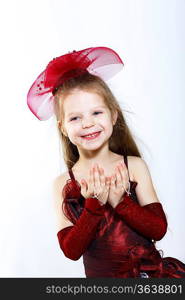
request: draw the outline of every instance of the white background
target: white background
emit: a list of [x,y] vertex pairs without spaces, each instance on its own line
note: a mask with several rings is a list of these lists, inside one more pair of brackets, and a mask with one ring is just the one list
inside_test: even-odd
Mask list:
[[82,258],[78,261],[72,261],[66,258],[61,251],[57,239],[56,222],[52,194],[52,183],[54,178],[66,170],[60,151],[59,142],[54,117],[47,121],[39,121],[29,110],[26,103],[26,96],[31,84],[53,58],[74,50],[79,50],[95,46],[106,46],[114,49],[125,63],[124,69],[112,79],[108,83],[124,110],[130,111],[125,114],[132,132],[148,166],[159,198],[168,216],[169,228],[167,234],[157,245],[158,249],[163,249],[165,256],[175,257],[185,262],[184,238],[185,234],[185,210],[184,173],[185,167],[184,148],[184,103],[185,87],[184,83],[185,67],[185,28],[184,23],[185,1],[181,0],[77,0],[51,0],[13,1],[1,1],[0,11],[1,44],[0,48],[1,96],[1,148],[1,167],[0,252],[0,277],[85,277]]

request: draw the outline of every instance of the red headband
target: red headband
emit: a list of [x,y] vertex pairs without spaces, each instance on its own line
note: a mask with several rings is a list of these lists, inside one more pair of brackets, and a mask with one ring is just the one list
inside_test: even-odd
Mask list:
[[27,104],[32,113],[40,120],[47,120],[52,116],[53,112],[53,103],[54,99],[53,92],[66,80],[73,77],[77,76],[82,73],[87,71],[90,73],[98,76],[104,80],[107,80],[114,76],[116,73],[120,71],[124,64],[121,59],[116,52],[109,48],[105,47],[93,47],[78,51],[74,51],[53,59],[54,60],[50,61],[46,68],[37,78],[32,85],[27,95]]

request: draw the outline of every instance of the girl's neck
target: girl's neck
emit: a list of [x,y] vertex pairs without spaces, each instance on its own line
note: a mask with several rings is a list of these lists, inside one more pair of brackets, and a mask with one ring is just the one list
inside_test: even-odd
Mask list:
[[119,160],[122,159],[122,156],[113,152],[109,150],[106,154],[104,153],[100,153],[97,155],[90,155],[86,156],[81,155],[79,159],[74,166],[74,169],[79,169],[77,168],[84,169],[90,169],[95,163],[99,165],[101,167],[108,165],[109,165],[114,162]]

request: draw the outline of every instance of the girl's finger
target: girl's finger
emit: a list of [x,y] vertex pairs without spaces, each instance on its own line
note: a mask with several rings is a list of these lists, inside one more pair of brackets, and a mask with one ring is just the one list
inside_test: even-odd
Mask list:
[[106,185],[110,185],[111,181],[111,177],[105,177],[105,181]]
[[81,181],[81,194],[85,196],[88,188],[86,181],[83,179]]
[[96,163],[94,170],[93,169],[93,173],[94,187],[97,189],[101,188],[100,187],[100,178],[98,166]]
[[88,186],[88,190],[90,193],[94,191],[94,183],[93,172],[93,168],[91,168],[89,172],[89,177]]
[[122,179],[122,180],[127,182],[129,179],[128,175],[128,171],[127,168],[126,168],[124,163],[122,162],[119,164],[120,168],[119,168],[121,173]]
[[106,185],[109,185],[110,183],[110,177],[105,177],[105,181]]
[[101,186],[105,186],[106,182],[106,179],[104,173],[104,169],[103,168],[99,168],[99,170],[100,182]]
[[87,186],[87,182],[83,179],[81,181],[82,186],[87,190],[88,184]]
[[126,189],[127,187],[127,183],[129,182],[128,169],[126,168],[124,163],[121,163],[120,170],[122,175],[124,188]]
[[105,180],[105,184],[104,189],[105,193],[109,192],[110,186],[110,179],[106,177]]
[[114,173],[111,177],[111,181],[110,184],[112,188],[115,188],[115,185],[116,177]]
[[119,188],[123,186],[123,180],[120,168],[118,166],[116,169],[116,184],[118,188],[119,186]]

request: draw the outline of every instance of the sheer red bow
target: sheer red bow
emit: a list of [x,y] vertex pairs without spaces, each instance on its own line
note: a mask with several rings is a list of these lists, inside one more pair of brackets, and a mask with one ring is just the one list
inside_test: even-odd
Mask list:
[[108,80],[121,70],[124,64],[121,59],[115,51],[109,48],[105,47],[93,47],[78,51],[74,51],[53,59],[54,60],[50,61],[46,68],[37,78],[32,85],[27,95],[27,104],[32,113],[40,120],[47,120],[52,116],[53,112],[53,104],[54,98],[53,94],[56,89],[66,80],[73,77],[80,75],[84,72],[88,72],[98,76],[104,80]]

